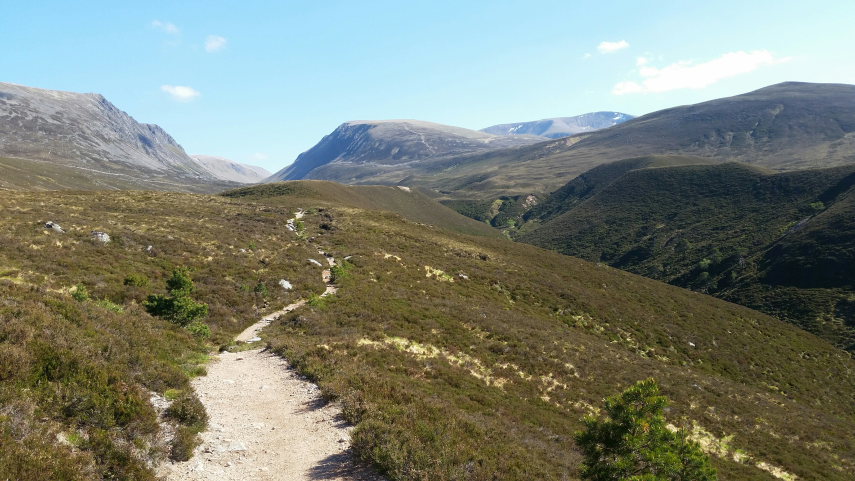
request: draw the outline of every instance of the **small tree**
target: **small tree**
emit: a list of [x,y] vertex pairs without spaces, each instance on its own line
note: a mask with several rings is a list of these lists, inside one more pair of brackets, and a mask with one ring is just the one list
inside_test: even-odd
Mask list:
[[197,302],[190,297],[194,289],[193,283],[186,268],[178,268],[173,271],[172,275],[166,282],[168,295],[150,295],[144,303],[144,307],[152,315],[166,319],[183,327],[188,325],[208,315],[208,308],[207,304]]
[[576,441],[582,450],[585,458],[581,473],[582,479],[598,481],[713,481],[717,479],[717,475],[708,458],[700,449],[698,444],[687,439],[683,431],[673,432],[667,428],[663,412],[668,402],[667,398],[661,395],[658,384],[652,378],[635,383],[621,394],[605,399],[606,418],[589,416],[584,419],[585,429],[576,434]]

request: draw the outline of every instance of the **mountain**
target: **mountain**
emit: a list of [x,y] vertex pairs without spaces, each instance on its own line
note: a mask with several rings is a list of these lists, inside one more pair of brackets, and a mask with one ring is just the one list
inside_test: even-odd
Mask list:
[[190,157],[203,167],[211,175],[221,180],[242,183],[259,183],[272,174],[262,167],[244,164],[228,159],[220,157],[204,155],[193,155]]
[[67,186],[69,177],[62,174],[74,172],[88,180],[83,185],[93,184],[106,188],[125,188],[129,185],[139,188],[174,190],[220,190],[227,184],[214,177],[185,153],[182,147],[167,133],[157,125],[139,123],[98,94],[87,94],[41,89],[0,82],[0,158],[8,159],[5,164],[14,163],[25,175],[17,175],[16,188],[28,188],[29,179],[37,184],[37,188],[63,187],[76,188],[76,185]]
[[855,85],[786,82],[737,96],[663,110],[632,119],[610,128],[534,144],[484,152],[470,153],[405,165],[391,172],[379,171],[361,179],[362,183],[400,183],[419,186],[436,191],[445,198],[491,200],[503,195],[543,194],[554,191],[578,175],[604,163],[649,155],[691,156],[707,158],[715,162],[738,161],[779,171],[837,166],[855,163]]
[[484,132],[497,135],[535,135],[555,139],[581,133],[590,132],[614,126],[634,118],[634,116],[618,112],[610,112],[602,111],[583,114],[578,116],[553,118],[527,122],[494,125],[480,130]]
[[850,272],[855,266],[855,205],[855,166],[777,173],[741,163],[707,164],[692,158],[646,157],[601,165],[581,175],[521,216],[525,219],[518,240],[609,265],[686,288],[690,288],[767,312],[826,338],[841,347],[855,352],[855,310],[851,307],[855,291]]
[[299,155],[294,163],[271,176],[267,181],[310,179],[321,179],[357,183],[381,173],[401,171],[427,160],[439,159],[470,152],[483,152],[544,141],[545,138],[530,136],[502,136],[456,127],[415,120],[385,120],[381,121],[353,121],[342,124],[309,150]]

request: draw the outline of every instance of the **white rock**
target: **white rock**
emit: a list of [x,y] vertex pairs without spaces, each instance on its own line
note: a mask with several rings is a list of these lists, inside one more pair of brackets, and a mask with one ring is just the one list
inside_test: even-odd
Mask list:
[[322,267],[322,264],[318,261],[314,259],[308,259],[308,263],[309,262],[320,267]]
[[286,290],[290,290],[293,289],[293,285],[288,281],[284,279],[279,279],[279,284],[282,288]]
[[248,343],[258,342],[262,340],[260,337],[256,336],[252,338],[251,338],[246,341]]
[[245,443],[241,442],[237,441],[239,442],[234,442],[229,446],[228,451],[234,451],[232,452],[241,451],[246,451],[247,447]]
[[106,232],[98,231],[92,231],[91,235],[95,241],[107,244],[106,243],[110,242],[110,236]]

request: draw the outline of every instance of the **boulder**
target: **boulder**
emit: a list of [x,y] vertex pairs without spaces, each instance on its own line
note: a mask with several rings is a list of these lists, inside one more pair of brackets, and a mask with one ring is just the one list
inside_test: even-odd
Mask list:
[[105,232],[99,231],[92,231],[91,235],[96,242],[104,243],[105,244],[111,241],[110,235]]

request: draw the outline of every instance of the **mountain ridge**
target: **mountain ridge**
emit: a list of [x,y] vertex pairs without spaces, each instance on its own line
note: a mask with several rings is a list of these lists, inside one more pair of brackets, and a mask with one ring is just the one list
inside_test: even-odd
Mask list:
[[550,118],[533,121],[499,124],[482,129],[479,131],[500,135],[535,135],[555,139],[586,132],[608,128],[634,118],[632,115],[611,111],[596,111],[575,116]]
[[[99,94],[49,90],[8,83],[0,83],[0,157],[13,158],[52,163],[58,169],[65,167],[91,172],[105,188],[121,187],[129,183],[141,187],[161,189],[167,186],[191,185],[190,190],[214,190],[223,188],[222,182],[190,157],[176,140],[162,128],[154,124],[140,123]],[[116,185],[111,178],[117,176],[125,179]]]
[[253,183],[259,183],[271,175],[269,171],[262,167],[243,163],[222,157],[200,154],[193,154],[190,157],[205,168],[209,173],[219,179],[226,181],[230,181],[248,184]]
[[298,156],[294,163],[273,174],[267,181],[310,179],[336,180],[353,183],[376,172],[390,171],[405,165],[431,159],[442,158],[466,152],[482,152],[517,145],[526,145],[547,139],[530,136],[500,136],[463,128],[424,121],[404,119],[405,120],[350,121],[341,124],[332,132],[323,137],[315,146]]
[[[500,149],[425,159],[416,163],[363,171],[355,180],[339,174],[326,176],[342,182],[416,185],[433,190],[447,199],[494,199],[500,196],[552,192],[577,176],[600,164],[648,155],[690,156],[708,158],[715,162],[742,161],[757,166],[781,171],[855,164],[855,85],[785,82],[735,96],[665,109],[640,116],[609,128],[557,139]],[[321,168],[315,177],[326,178]]]

